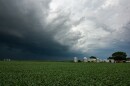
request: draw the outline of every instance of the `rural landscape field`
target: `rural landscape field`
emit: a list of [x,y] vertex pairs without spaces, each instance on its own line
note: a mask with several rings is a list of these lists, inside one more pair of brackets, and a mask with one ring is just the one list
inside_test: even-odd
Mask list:
[[80,62],[82,63],[64,62],[44,62],[26,61],[15,61],[7,62],[1,61],[0,64],[0,86],[130,86],[130,64],[128,63],[86,63]]

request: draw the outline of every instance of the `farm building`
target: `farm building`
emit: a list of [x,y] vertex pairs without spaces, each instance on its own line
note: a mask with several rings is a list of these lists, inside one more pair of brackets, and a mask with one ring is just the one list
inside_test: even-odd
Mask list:
[[11,61],[11,59],[4,59],[4,61]]
[[126,58],[126,62],[130,62],[130,57],[128,58]]
[[78,62],[78,58],[76,57],[74,57],[74,62]]
[[90,58],[89,57],[88,62],[97,62],[97,59],[95,58]]
[[110,63],[115,63],[115,60],[113,59],[108,59]]
[[115,63],[121,63],[126,62],[126,60],[115,60]]
[[101,61],[98,57],[96,61],[97,63],[101,62]]
[[84,57],[83,60],[83,62],[88,62],[88,61],[87,57]]
[[103,61],[108,63],[109,61],[110,60],[106,59]]
[[84,57],[83,60],[83,62],[98,62],[96,63],[102,62],[102,60],[98,58],[91,58],[93,57],[88,58]]

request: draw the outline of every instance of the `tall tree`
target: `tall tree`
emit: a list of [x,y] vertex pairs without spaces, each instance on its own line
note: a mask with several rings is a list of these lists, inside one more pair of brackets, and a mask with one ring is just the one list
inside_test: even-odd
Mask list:
[[117,52],[116,52],[112,54],[112,58],[115,60],[126,60],[127,54],[124,52],[119,51]]

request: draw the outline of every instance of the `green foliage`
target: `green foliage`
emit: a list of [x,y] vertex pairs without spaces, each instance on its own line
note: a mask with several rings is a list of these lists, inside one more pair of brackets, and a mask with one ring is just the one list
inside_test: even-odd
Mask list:
[[78,62],[83,62],[80,60],[78,60]]
[[112,54],[112,58],[115,60],[126,60],[127,54],[124,52],[118,51],[120,52],[116,52]]
[[90,59],[98,59],[94,56],[91,56]]
[[109,57],[108,59],[113,59],[113,57]]
[[20,61],[22,62],[0,62],[0,86],[130,86],[130,64],[126,64],[120,63],[121,64],[102,63],[81,63],[63,62],[24,62]]

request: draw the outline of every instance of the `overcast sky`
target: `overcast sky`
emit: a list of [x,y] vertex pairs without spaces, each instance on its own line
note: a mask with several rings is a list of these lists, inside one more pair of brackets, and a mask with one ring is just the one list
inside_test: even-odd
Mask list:
[[67,59],[71,59],[75,56],[82,58],[85,56],[87,57],[92,56],[96,56],[104,59],[110,56],[113,52],[118,51],[125,51],[130,57],[130,4],[129,6],[130,0],[0,0],[0,59],[6,58],[17,59],[45,59],[50,60],[54,59],[58,60]]

